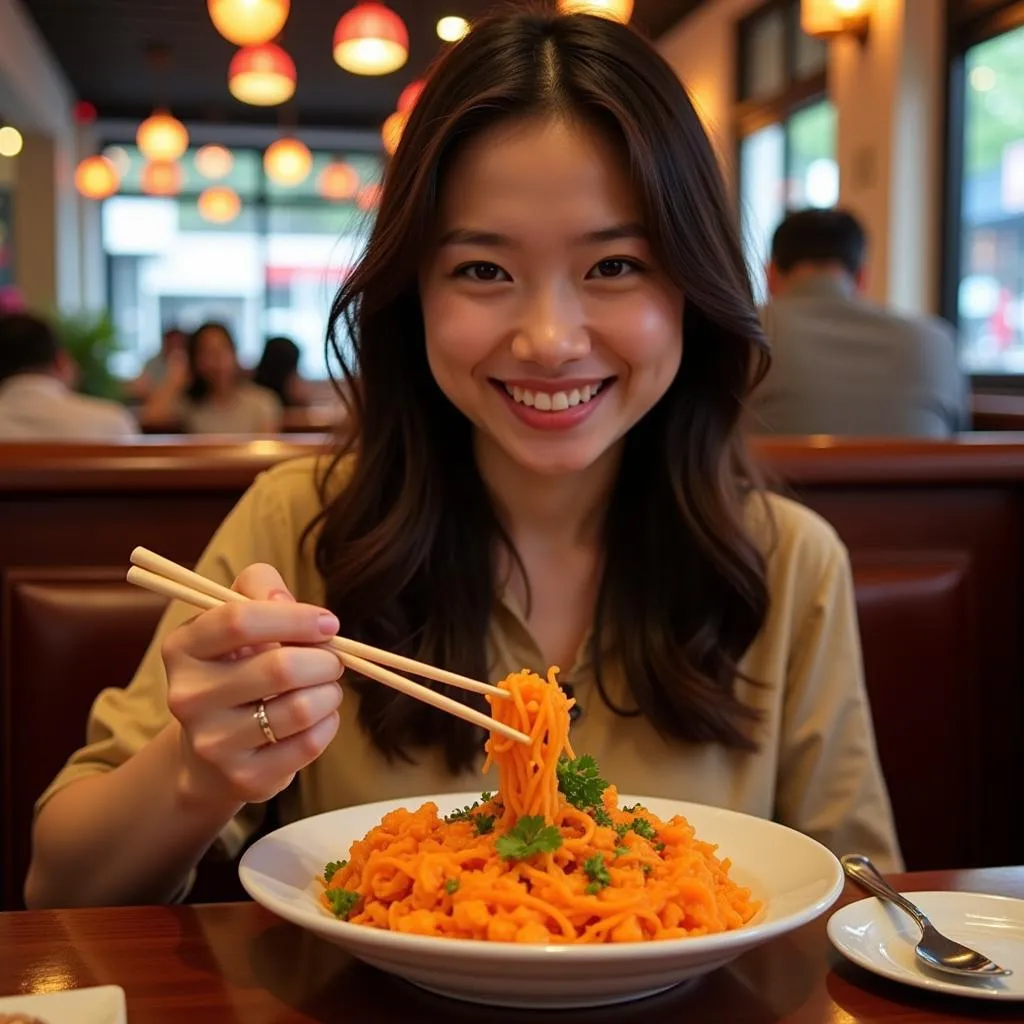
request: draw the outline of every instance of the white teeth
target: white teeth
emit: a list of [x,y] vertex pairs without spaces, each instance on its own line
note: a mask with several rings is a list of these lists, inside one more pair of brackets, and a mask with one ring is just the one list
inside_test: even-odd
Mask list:
[[560,412],[588,402],[600,392],[601,382],[596,383],[567,391],[548,392],[542,391],[535,392],[518,386],[505,385],[505,390],[515,402],[544,411]]

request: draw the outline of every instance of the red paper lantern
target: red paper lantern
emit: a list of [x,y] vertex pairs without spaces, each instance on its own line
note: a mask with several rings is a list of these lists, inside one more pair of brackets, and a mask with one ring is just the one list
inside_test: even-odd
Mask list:
[[399,15],[376,0],[367,0],[348,11],[339,21],[335,29],[333,53],[335,61],[344,69],[354,74],[379,75],[390,73],[402,67],[408,58],[409,40],[407,28]]
[[297,77],[296,67],[291,57],[280,47],[272,43],[246,47],[238,51],[230,63],[228,77],[229,90],[234,97],[244,103],[257,106],[273,106],[286,102],[295,92]]
[[149,161],[164,162],[176,160],[184,154],[189,144],[189,136],[184,124],[165,111],[157,111],[139,125],[136,137],[138,148]]

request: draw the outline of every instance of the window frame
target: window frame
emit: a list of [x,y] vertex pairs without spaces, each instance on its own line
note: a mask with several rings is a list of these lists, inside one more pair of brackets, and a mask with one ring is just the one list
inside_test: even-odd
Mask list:
[[[948,9],[946,51],[944,170],[941,217],[944,223],[939,289],[941,315],[953,325],[959,341],[960,320],[958,295],[960,283],[963,203],[966,78],[965,74],[966,54],[972,47],[1024,26],[1024,0],[949,0]],[[1024,374],[971,373],[972,388],[1024,393]]]

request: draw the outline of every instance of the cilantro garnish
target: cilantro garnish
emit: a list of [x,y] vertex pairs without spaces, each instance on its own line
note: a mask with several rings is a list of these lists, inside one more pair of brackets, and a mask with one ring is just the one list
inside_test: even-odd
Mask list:
[[631,806],[621,808],[626,813],[632,813],[634,814],[638,811],[643,809],[642,805],[639,802]]
[[331,888],[326,890],[326,894],[330,903],[332,912],[341,919],[347,920],[352,910],[361,898],[359,893],[339,888]]
[[646,819],[637,817],[628,822],[615,826],[615,831],[620,838],[623,838],[627,832],[632,831],[644,838],[652,842],[656,837],[656,831],[653,825]]
[[325,867],[324,872],[324,877],[325,881],[330,882],[331,879],[336,872],[347,866],[347,861],[345,860],[329,862]]
[[458,821],[470,821],[474,811],[482,804],[478,801],[472,804],[452,812],[444,817],[445,823],[452,823]]
[[617,858],[622,856],[630,852],[629,846],[616,846],[614,850],[614,856]]
[[448,894],[451,895],[458,891],[460,884],[458,879],[453,878],[447,880],[445,884],[445,889]]
[[585,892],[592,896],[612,882],[602,854],[596,854],[584,861],[583,866],[584,871],[590,880],[590,884],[586,887]]
[[481,803],[487,803],[491,801],[493,797],[493,793],[490,791],[484,791],[481,795]]
[[605,827],[612,827],[613,823],[611,816],[604,807],[594,807],[590,812],[597,825]]
[[545,825],[542,815],[521,817],[512,830],[496,839],[495,848],[501,858],[507,860],[522,860],[541,852],[552,852],[562,845],[562,836],[554,825]]
[[568,802],[577,808],[585,811],[592,807],[600,807],[603,793],[608,786],[607,781],[600,777],[598,764],[592,756],[586,754],[571,760],[564,754],[560,757],[557,768],[558,787]]
[[480,813],[472,814],[471,820],[475,826],[477,836],[481,836],[487,834],[493,831],[494,826],[496,819],[496,815],[487,815]]

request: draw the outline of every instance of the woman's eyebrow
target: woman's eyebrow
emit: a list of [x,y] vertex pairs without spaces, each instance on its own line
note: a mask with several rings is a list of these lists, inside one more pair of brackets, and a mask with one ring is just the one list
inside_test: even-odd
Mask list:
[[[508,236],[495,232],[464,228],[454,228],[443,234],[439,242],[439,247],[454,245],[473,245],[512,248],[517,247],[518,243]],[[576,245],[589,245],[626,239],[647,240],[647,232],[640,222],[625,222],[582,234],[573,240]]]

